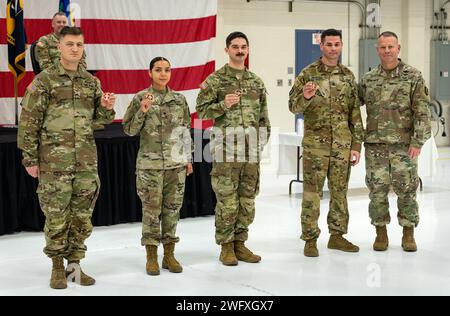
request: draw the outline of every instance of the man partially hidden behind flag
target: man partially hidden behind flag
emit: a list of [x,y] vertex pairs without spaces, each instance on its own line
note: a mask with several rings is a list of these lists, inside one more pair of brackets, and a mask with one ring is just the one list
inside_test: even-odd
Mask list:
[[[40,37],[36,44],[35,56],[41,70],[44,70],[60,62],[60,52],[58,48],[60,33],[65,26],[75,26],[74,20],[70,6],[70,0],[60,0],[58,11],[53,16],[51,22],[53,32],[44,36]],[[85,51],[80,64],[82,68],[87,68]]]
[[60,0],[59,3],[59,12],[63,12],[66,16],[68,20],[68,26],[75,26],[75,23],[74,18],[71,11],[70,4],[70,0]]
[[17,96],[18,97],[17,87],[18,83],[26,74],[25,58],[26,44],[26,39],[23,18],[23,0],[7,0],[7,8],[6,12],[7,30],[8,56],[8,67],[14,76],[15,106],[15,123],[17,126],[18,118],[17,110],[18,106]]
[[[44,70],[60,62],[60,51],[58,48],[60,33],[63,28],[69,24],[68,20],[64,12],[58,12],[53,15],[51,22],[53,32],[42,37],[37,41],[36,45],[35,56],[41,70]],[[83,56],[80,64],[83,68],[87,69],[86,59],[86,55],[83,51]]]

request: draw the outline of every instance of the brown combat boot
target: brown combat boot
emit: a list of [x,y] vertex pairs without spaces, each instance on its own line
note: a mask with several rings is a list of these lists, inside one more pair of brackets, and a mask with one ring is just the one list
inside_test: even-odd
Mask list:
[[[91,286],[95,284],[96,280],[83,272],[80,266],[80,261],[68,261],[68,266],[66,270],[66,278],[69,278],[69,281],[75,282],[82,286]],[[79,275],[76,274],[79,273]]]
[[414,227],[404,227],[403,230],[402,247],[405,252],[416,252],[417,250],[417,246],[414,237]]
[[64,265],[64,261],[62,257],[54,257],[56,258],[52,258],[53,265],[50,283],[50,287],[53,289],[66,289],[67,287],[67,283]]
[[249,263],[257,263],[261,261],[261,257],[257,255],[256,255],[246,247],[243,241],[234,241],[234,250],[236,258],[241,261]]
[[309,257],[319,257],[319,252],[317,246],[317,240],[308,240],[310,241],[306,241],[304,249],[304,256]]
[[221,245],[221,249],[220,260],[224,265],[229,266],[234,266],[238,265],[238,260],[236,257],[234,250],[234,244],[233,242],[229,242]]
[[354,245],[344,238],[343,237],[343,236],[339,234],[337,235],[331,235],[328,244],[328,249],[339,250],[344,252],[348,252],[353,253],[359,252],[359,247]]
[[174,253],[175,243],[167,243],[169,244],[164,244],[164,255],[162,265],[163,268],[168,270],[173,273],[180,273],[183,271],[182,267],[179,262],[178,262],[174,256]]
[[377,235],[375,241],[373,245],[373,249],[376,251],[385,251],[388,249],[389,243],[386,226],[376,226],[376,231]]
[[158,247],[153,245],[147,245],[146,248],[147,259],[146,266],[146,271],[148,275],[155,276],[160,275],[160,271],[158,262],[157,257],[157,251]]

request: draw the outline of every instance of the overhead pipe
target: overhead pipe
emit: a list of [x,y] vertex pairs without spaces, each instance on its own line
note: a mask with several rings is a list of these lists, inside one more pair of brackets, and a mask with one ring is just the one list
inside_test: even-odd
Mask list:
[[325,2],[345,3],[355,4],[354,5],[358,6],[361,12],[362,21],[363,35],[363,39],[367,38],[366,37],[366,14],[364,5],[359,2],[360,1],[352,0],[309,0],[309,2],[313,2],[311,1],[318,2],[316,1]]
[[[275,2],[288,2],[289,6],[289,12],[293,12],[293,2],[296,0],[289,0],[281,1],[283,0],[280,0],[276,1],[272,1]],[[248,3],[252,1],[259,1],[257,0],[246,0],[247,4]]]
[[351,33],[350,29],[351,21],[351,14],[350,3],[347,3],[348,9],[347,15],[348,14],[348,50],[348,67],[351,67]]
[[442,5],[441,9],[443,17],[442,26],[443,37],[443,41],[448,41],[447,24],[448,14],[445,9],[445,6],[450,3],[450,0],[448,0]]
[[438,38],[438,33],[437,26],[439,23],[439,17],[437,12],[435,12],[435,8],[434,1],[436,0],[433,0],[433,22],[432,26],[433,34],[433,40],[437,40]]
[[440,19],[441,25],[440,23],[441,28],[440,39],[442,41],[444,41],[444,37],[445,33],[446,32],[444,22],[445,24],[445,9],[443,8],[441,8],[440,13]]
[[446,5],[450,4],[450,0],[446,0],[442,5],[440,9],[440,19],[441,25],[440,23],[441,28],[440,31],[439,40],[444,41],[448,41],[448,37],[447,28],[448,30],[447,24],[448,14],[445,9]]
[[437,0],[432,0],[433,9],[432,7],[433,22],[431,27],[432,29],[432,40],[436,40],[436,32],[435,27],[437,23],[436,24],[437,19],[437,15],[435,11],[436,6],[435,1]]
[[[380,34],[381,29],[381,25],[377,25],[373,27],[370,27],[367,25],[368,30],[369,34],[369,39],[377,39]],[[365,0],[365,5],[366,9],[369,5],[370,4],[377,4],[380,8],[381,6],[381,0],[372,1],[370,2],[367,0]]]
[[[350,3],[358,6],[361,12],[362,19],[363,21],[361,27],[362,25],[363,31],[363,39],[367,38],[366,37],[366,14],[364,5],[362,5],[359,1],[355,0],[308,0],[306,1],[313,2],[318,2],[316,1],[327,2]],[[289,4],[289,12],[293,12],[293,2],[297,0],[287,0],[283,2],[288,2]],[[259,1],[257,0],[246,0],[248,3],[252,1]],[[281,1],[277,1],[275,2],[279,2]]]
[[438,41],[447,41],[448,39],[447,28],[448,30],[447,23],[447,19],[448,15],[445,9],[445,6],[450,3],[450,0],[447,0],[444,4],[436,6],[436,0],[433,0],[433,24],[431,27],[433,31],[433,40]]

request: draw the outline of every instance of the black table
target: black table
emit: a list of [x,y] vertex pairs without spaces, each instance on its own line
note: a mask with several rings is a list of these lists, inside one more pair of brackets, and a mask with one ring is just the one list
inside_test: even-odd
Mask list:
[[[101,183],[100,194],[92,218],[93,226],[106,226],[124,223],[139,222],[142,218],[141,203],[136,193],[135,172],[136,159],[139,148],[139,137],[129,137],[124,134],[120,124],[111,124],[103,131],[96,132],[95,137],[98,153],[98,170]],[[38,182],[27,174],[21,163],[21,154],[17,147],[17,129],[0,129],[0,235],[23,231],[39,231],[43,229],[45,219],[40,209],[36,191]],[[212,168],[212,164],[203,160],[194,164],[194,173],[187,178],[184,203],[180,213],[181,218],[213,215],[216,202],[215,196],[212,190],[209,174]],[[210,143],[207,136],[203,137],[203,131],[197,130],[192,130],[192,135],[196,142],[196,150],[201,151]]]

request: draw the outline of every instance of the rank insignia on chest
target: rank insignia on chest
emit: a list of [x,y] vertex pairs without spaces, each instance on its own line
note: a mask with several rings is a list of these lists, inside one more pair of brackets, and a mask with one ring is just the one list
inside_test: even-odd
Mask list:
[[148,93],[143,97],[146,99],[151,100],[149,101],[154,102],[155,100],[155,98],[153,94],[149,93]]
[[247,92],[247,89],[243,88],[242,89],[238,89],[233,93],[239,96],[247,94],[248,90]]

